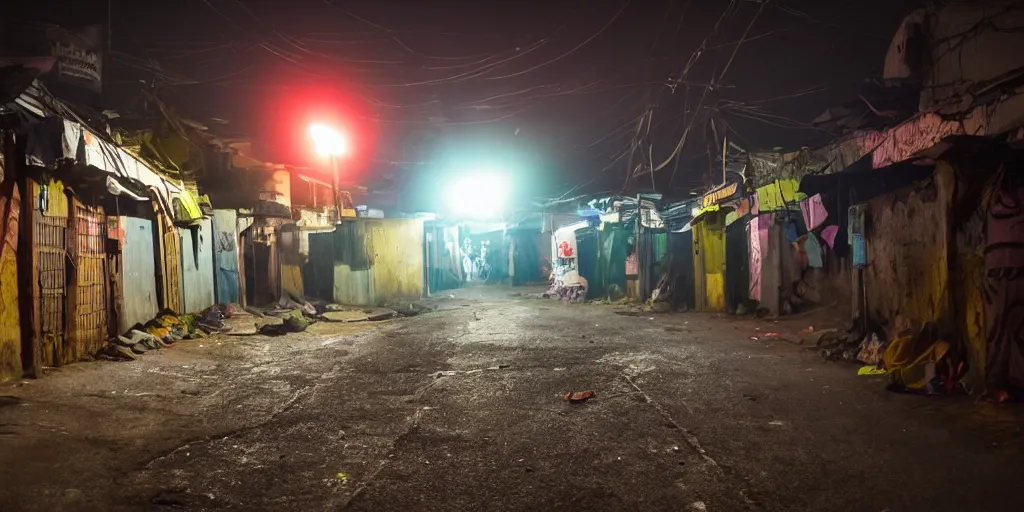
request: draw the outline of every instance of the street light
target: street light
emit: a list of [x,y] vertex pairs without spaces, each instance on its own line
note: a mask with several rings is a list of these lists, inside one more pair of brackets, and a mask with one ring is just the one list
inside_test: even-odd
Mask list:
[[449,207],[453,212],[460,216],[476,218],[480,220],[493,218],[503,213],[509,190],[509,184],[505,176],[500,173],[484,171],[463,176],[447,185],[445,197]]
[[337,213],[337,219],[340,223],[342,211],[338,190],[339,174],[338,158],[349,154],[349,145],[347,139],[338,131],[328,125],[320,124],[314,124],[309,127],[309,135],[313,143],[315,151],[320,155],[328,157],[331,164],[332,186],[332,193]]

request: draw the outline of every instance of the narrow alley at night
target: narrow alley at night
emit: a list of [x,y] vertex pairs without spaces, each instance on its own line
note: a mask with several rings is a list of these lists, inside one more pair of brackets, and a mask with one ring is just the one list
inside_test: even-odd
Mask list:
[[[635,310],[605,305],[571,305],[506,290],[468,288],[436,302],[436,312],[380,324],[320,323],[286,338],[253,337],[180,343],[130,364],[106,362],[76,365],[15,389],[3,406],[4,477],[3,502],[23,510],[128,510],[152,508],[284,510],[696,510],[699,502],[714,510],[1004,510],[1020,459],[1019,411],[990,405],[979,410],[968,400],[940,401],[884,391],[884,377],[858,377],[847,365],[822,364],[817,354],[796,343],[798,322],[724,320],[714,314],[621,315]],[[565,403],[563,393],[592,390],[596,396],[583,403]],[[780,338],[763,338],[769,328],[779,332]]]
[[37,0],[4,4],[0,24],[0,511],[536,511],[999,511],[1020,509],[1013,491],[1024,468],[1024,49],[1024,3],[1017,0],[629,0],[540,2],[484,0],[189,0],[158,2]]

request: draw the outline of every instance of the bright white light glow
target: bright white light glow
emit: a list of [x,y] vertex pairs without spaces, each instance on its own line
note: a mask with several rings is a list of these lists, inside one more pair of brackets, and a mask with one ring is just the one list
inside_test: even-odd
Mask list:
[[569,231],[574,232],[579,229],[589,227],[590,223],[586,221],[583,221],[567,226],[560,228],[555,231]]
[[347,154],[349,149],[348,142],[342,134],[333,128],[323,124],[314,124],[309,127],[309,134],[317,153],[324,156],[339,156]]
[[446,189],[445,199],[449,207],[455,215],[482,219],[495,217],[503,213],[508,192],[508,183],[504,177],[496,173],[489,173],[462,177],[449,185]]

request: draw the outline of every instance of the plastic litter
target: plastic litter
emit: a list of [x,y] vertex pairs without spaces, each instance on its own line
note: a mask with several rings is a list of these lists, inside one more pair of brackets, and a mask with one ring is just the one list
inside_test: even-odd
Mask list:
[[589,391],[575,392],[570,392],[565,394],[563,398],[566,401],[573,403],[579,403],[587,401],[595,396],[595,392],[587,390]]

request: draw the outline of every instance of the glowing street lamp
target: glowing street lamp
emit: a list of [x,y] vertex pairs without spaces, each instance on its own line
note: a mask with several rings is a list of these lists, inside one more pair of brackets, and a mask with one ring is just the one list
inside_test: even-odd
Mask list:
[[328,157],[331,163],[332,185],[332,192],[339,222],[342,214],[342,207],[338,193],[339,171],[338,158],[349,153],[349,147],[348,140],[337,130],[327,125],[321,124],[314,124],[309,127],[309,136],[313,143],[314,149],[318,154]]
[[502,214],[506,205],[509,184],[505,176],[499,173],[491,172],[480,172],[464,176],[450,184],[446,188],[445,198],[450,209],[458,215],[480,219],[492,218]]
[[335,157],[346,155],[349,151],[349,147],[348,142],[341,133],[328,125],[320,124],[314,124],[309,127],[309,135],[313,143],[315,151],[322,156]]

